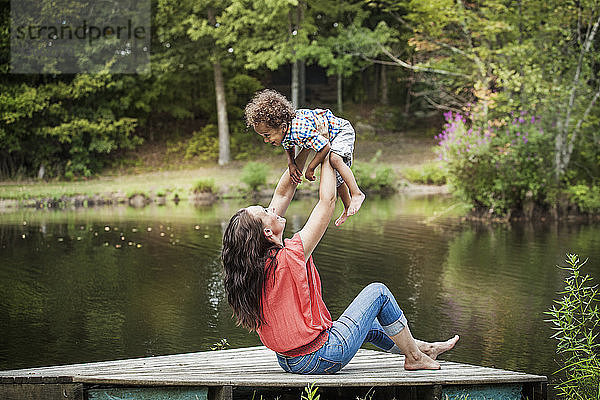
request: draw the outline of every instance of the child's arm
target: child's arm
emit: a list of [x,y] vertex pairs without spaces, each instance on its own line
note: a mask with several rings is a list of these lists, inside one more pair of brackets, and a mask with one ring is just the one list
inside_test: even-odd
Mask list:
[[317,152],[315,156],[308,166],[305,172],[305,177],[310,181],[315,181],[314,172],[317,166],[321,164],[329,152],[330,150],[330,145],[328,142],[321,150]]
[[297,166],[295,160],[295,150],[294,146],[293,146],[286,150],[286,154],[288,166],[290,177],[293,183],[297,184],[301,183],[302,177],[302,172]]

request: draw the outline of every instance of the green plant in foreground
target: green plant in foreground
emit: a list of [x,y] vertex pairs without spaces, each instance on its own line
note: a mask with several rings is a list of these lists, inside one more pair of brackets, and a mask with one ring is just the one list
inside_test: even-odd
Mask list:
[[320,394],[317,394],[319,388],[313,382],[304,388],[304,392],[301,397],[301,400],[319,400],[320,398]]
[[262,186],[266,184],[267,177],[269,170],[269,166],[263,163],[259,162],[250,162],[245,165],[242,172],[241,181],[247,185],[251,191],[256,191]]
[[591,285],[592,278],[588,275],[582,275],[581,268],[587,261],[580,262],[578,255],[574,254],[567,254],[566,259],[567,266],[561,268],[569,273],[565,281],[565,289],[558,293],[563,296],[545,313],[552,317],[546,321],[551,323],[556,332],[552,337],[558,340],[557,354],[562,356],[563,367],[555,373],[564,374],[556,388],[559,394],[565,399],[600,399],[600,362],[598,354],[600,344],[597,339],[599,332],[600,316],[598,308],[598,285]]
[[215,351],[227,349],[230,345],[227,340],[226,338],[222,338],[221,340],[213,344],[210,348],[211,350]]

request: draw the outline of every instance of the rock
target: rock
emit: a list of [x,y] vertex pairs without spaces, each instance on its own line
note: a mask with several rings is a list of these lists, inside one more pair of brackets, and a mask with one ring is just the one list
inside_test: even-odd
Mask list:
[[135,194],[131,196],[130,196],[128,200],[129,205],[136,208],[141,208],[146,206],[150,201],[144,194]]
[[195,206],[201,206],[210,205],[214,203],[217,199],[217,197],[215,194],[207,192],[194,192],[190,197],[190,202]]

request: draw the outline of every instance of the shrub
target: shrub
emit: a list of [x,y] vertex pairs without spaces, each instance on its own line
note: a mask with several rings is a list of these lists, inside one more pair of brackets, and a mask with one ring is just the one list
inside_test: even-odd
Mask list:
[[216,193],[217,189],[215,184],[214,179],[200,179],[193,185],[192,190],[195,193]]
[[446,184],[446,172],[444,166],[440,163],[428,163],[419,167],[413,168],[407,168],[403,170],[403,175],[410,181],[414,183],[441,185]]
[[218,135],[217,126],[213,124],[208,124],[199,131],[194,132],[192,137],[188,143],[185,155],[185,159],[189,159],[196,156],[201,160],[207,161],[210,160],[215,160],[218,158],[219,150]]
[[242,172],[241,181],[247,185],[251,191],[256,191],[262,186],[266,184],[267,177],[269,170],[269,166],[263,163],[259,162],[250,162],[245,165]]
[[503,215],[515,210],[521,209],[526,198],[541,204],[548,202],[549,195],[553,189],[553,150],[552,141],[547,138],[537,117],[531,116],[526,112],[521,112],[508,123],[500,121],[487,121],[482,128],[472,127],[465,117],[459,113],[447,112],[445,116],[446,120],[442,134],[438,135],[439,144],[436,149],[440,159],[446,163],[449,182],[455,191],[476,207],[484,207],[499,215]]
[[600,361],[598,357],[600,344],[597,339],[599,332],[600,316],[598,308],[598,285],[591,286],[592,278],[588,275],[582,275],[581,268],[587,261],[581,262],[576,254],[568,254],[566,260],[567,266],[559,267],[567,272],[564,290],[558,293],[563,297],[545,313],[552,317],[545,322],[550,322],[556,332],[553,336],[557,341],[557,354],[563,357],[561,361],[564,366],[558,372],[564,373],[564,377],[560,381],[556,387],[560,395],[566,399],[597,399],[600,388]]
[[394,171],[390,166],[384,165],[378,165],[374,163],[355,163],[352,168],[353,171],[358,184],[361,190],[372,193],[391,193],[395,191],[395,185],[396,179]]
[[566,191],[570,201],[576,204],[581,212],[590,213],[595,213],[600,212],[600,186],[594,186],[590,187],[587,185],[580,184],[568,187]]

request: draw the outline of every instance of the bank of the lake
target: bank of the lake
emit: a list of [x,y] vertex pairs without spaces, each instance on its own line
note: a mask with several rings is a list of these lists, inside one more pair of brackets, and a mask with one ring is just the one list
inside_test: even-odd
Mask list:
[[[189,160],[177,159],[168,150],[168,143],[148,144],[127,155],[125,159],[100,175],[91,178],[71,181],[59,180],[25,180],[0,182],[0,209],[20,207],[55,208],[124,204],[139,206],[155,203],[159,205],[174,202],[189,201],[193,203],[209,203],[218,199],[270,196],[279,178],[286,167],[284,155],[268,147],[260,159],[233,161],[224,167],[214,163]],[[433,135],[420,132],[383,132],[376,134],[363,134],[357,139],[355,156],[358,163],[376,168],[384,167],[393,170],[393,175],[389,181],[389,188],[393,192],[421,194],[448,193],[447,187],[421,184],[411,181],[408,171],[435,160]],[[266,164],[265,184],[254,192],[250,191],[242,178],[243,167],[250,161]],[[298,196],[315,196],[318,191],[318,182],[304,181],[298,187]],[[196,193],[194,188],[199,181],[212,182],[212,189],[207,193]]]

